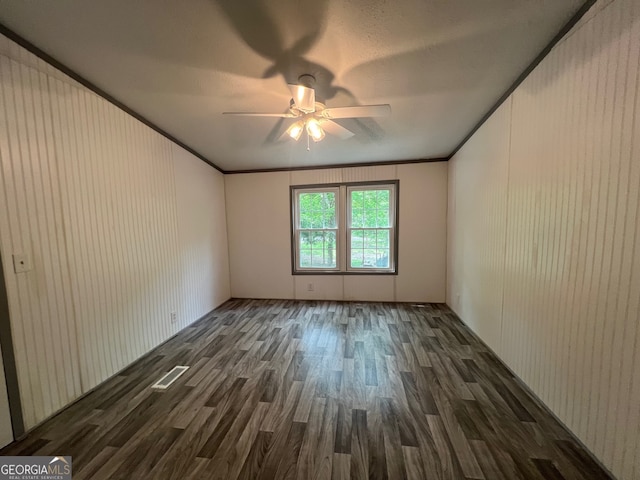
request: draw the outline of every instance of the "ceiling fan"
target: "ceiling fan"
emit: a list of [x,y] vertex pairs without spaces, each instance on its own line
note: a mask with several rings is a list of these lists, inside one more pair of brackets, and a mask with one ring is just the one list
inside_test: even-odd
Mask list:
[[235,112],[222,112],[226,115],[265,117],[293,118],[297,119],[284,133],[281,138],[290,137],[297,141],[305,130],[310,138],[317,142],[321,141],[325,136],[325,131],[342,139],[348,139],[356,134],[333,121],[333,119],[388,116],[391,111],[390,104],[327,108],[325,104],[316,101],[315,90],[315,77],[306,73],[299,77],[297,85],[288,84],[292,97],[288,111],[283,113]]

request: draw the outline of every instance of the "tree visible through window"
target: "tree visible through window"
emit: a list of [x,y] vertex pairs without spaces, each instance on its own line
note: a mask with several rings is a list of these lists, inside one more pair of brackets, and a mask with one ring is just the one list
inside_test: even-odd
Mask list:
[[371,190],[350,187],[348,191],[350,221],[349,230],[350,268],[380,268],[385,269],[389,268],[390,262],[391,234],[392,228],[391,221],[390,200],[391,190],[387,186]]
[[293,255],[293,273],[317,272],[338,273],[342,272],[379,273],[395,273],[397,253],[396,236],[397,182],[378,182],[366,184],[353,184],[299,187],[292,187]]
[[336,268],[337,260],[337,245],[336,241],[337,227],[336,204],[336,192],[331,191],[327,192],[304,192],[299,194],[299,236],[300,268]]

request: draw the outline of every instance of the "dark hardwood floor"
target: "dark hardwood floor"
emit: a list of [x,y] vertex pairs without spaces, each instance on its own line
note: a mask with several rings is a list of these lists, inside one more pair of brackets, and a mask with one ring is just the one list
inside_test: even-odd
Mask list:
[[[312,479],[373,478],[404,479],[584,479],[609,478],[567,432],[532,399],[507,370],[446,306],[395,304],[243,300],[232,300],[190,327],[1,453],[5,455],[72,455],[74,479],[182,479],[289,478]],[[167,391],[150,390],[152,384],[174,365],[191,366]]]

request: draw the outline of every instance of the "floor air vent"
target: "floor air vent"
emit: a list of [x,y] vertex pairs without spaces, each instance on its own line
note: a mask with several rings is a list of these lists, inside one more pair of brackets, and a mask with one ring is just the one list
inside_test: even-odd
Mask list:
[[158,389],[166,389],[182,375],[190,367],[186,366],[176,366],[171,370],[164,375],[159,381],[154,384],[151,388]]

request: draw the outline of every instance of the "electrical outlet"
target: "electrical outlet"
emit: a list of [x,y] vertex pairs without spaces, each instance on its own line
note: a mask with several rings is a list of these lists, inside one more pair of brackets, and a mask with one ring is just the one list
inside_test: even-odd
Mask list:
[[307,291],[312,292],[314,291],[314,284],[312,283],[308,283],[307,287]]
[[171,312],[170,315],[171,323],[173,324],[177,323],[177,312]]

